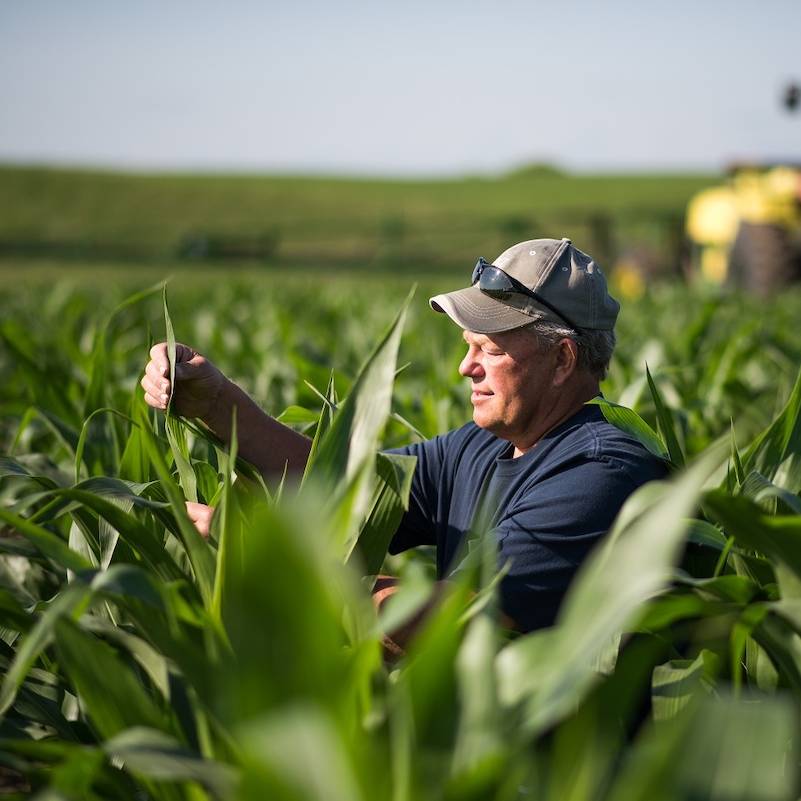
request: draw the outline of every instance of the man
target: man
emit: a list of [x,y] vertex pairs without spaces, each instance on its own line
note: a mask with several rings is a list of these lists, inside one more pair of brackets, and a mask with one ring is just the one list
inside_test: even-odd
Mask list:
[[[400,450],[418,457],[409,506],[389,549],[394,553],[422,544],[436,545],[438,577],[446,578],[478,513],[489,517],[492,534],[498,540],[499,562],[509,566],[501,585],[501,608],[519,630],[528,631],[551,624],[569,583],[582,560],[610,526],[624,501],[640,484],[665,476],[665,465],[633,439],[605,421],[598,406],[585,404],[600,393],[599,384],[606,372],[615,342],[614,327],[620,305],[608,294],[602,270],[568,240],[539,239],[520,243],[503,252],[493,264],[478,259],[470,287],[431,298],[432,309],[446,314],[462,329],[468,351],[458,370],[471,381],[472,424]],[[188,347],[177,346],[175,402],[180,413],[201,418],[225,441],[230,435],[231,408],[236,406],[241,454],[266,474],[302,469],[309,455],[310,441],[273,420],[208,361]],[[165,344],[155,345],[142,382],[147,403],[164,410],[170,392]],[[187,506],[200,531],[207,530],[212,510],[198,504]]]

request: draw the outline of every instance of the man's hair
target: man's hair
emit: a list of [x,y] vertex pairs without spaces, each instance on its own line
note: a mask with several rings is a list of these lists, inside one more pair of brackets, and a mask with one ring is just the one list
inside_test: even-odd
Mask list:
[[578,349],[578,365],[579,369],[586,371],[599,380],[603,380],[606,376],[616,342],[615,330],[604,330],[577,328],[573,329],[560,324],[542,320],[536,320],[518,330],[532,333],[545,348],[555,345],[564,338],[569,338],[576,342]]

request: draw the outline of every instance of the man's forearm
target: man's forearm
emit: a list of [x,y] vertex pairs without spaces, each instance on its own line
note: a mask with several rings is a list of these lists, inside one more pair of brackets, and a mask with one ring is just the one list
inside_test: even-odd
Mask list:
[[289,473],[301,473],[304,469],[311,449],[311,440],[289,428],[268,415],[239,387],[227,379],[222,387],[212,410],[202,421],[225,443],[230,443],[232,411],[236,408],[238,451],[241,456],[255,466],[266,478],[280,476],[285,470]]

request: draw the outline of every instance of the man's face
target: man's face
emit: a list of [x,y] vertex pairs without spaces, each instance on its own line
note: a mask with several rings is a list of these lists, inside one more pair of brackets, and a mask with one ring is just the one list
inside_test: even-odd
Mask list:
[[473,420],[479,427],[487,429],[499,437],[515,443],[525,442],[529,435],[537,430],[543,418],[551,409],[555,396],[553,381],[556,364],[556,347],[542,350],[535,336],[528,332],[512,331],[495,334],[480,334],[464,330],[463,336],[469,350],[459,367],[459,373],[472,381],[471,401],[473,406]]

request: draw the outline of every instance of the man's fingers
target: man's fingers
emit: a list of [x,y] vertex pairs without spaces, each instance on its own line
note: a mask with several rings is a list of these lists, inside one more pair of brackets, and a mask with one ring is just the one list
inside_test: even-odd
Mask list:
[[160,397],[155,397],[149,393],[145,391],[144,398],[146,404],[150,406],[159,410],[166,410],[167,401]]
[[161,376],[169,376],[169,361],[167,351],[167,342],[156,343],[151,349],[149,353],[154,369],[158,370]]
[[[170,369],[167,342],[161,342],[152,346],[149,353],[151,361],[161,377],[169,377]],[[181,343],[176,343],[176,365],[189,361],[197,355],[195,350]]]
[[169,371],[167,371],[167,375],[165,376],[161,368],[155,361],[150,361],[146,367],[145,374],[151,381],[153,386],[165,391],[169,389]]
[[157,371],[148,365],[144,376],[140,381],[140,385],[145,392],[145,396],[150,396],[155,403],[156,408],[161,408],[166,407],[166,403],[169,398],[170,386],[169,381],[159,376]]
[[214,513],[214,508],[203,504],[187,501],[186,504],[187,515],[198,531],[204,538],[208,538],[210,530],[212,518]]

